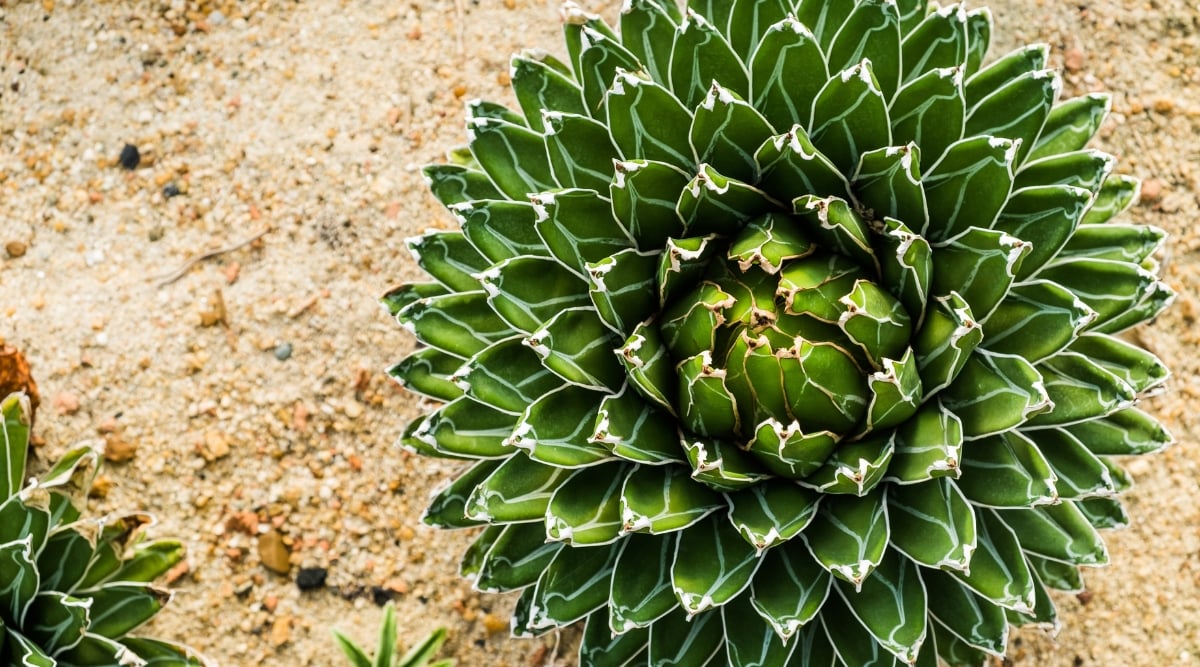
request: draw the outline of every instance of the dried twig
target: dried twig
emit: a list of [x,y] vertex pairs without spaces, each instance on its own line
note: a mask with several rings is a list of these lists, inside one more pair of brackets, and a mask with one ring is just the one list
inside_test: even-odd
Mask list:
[[271,231],[272,227],[266,227],[251,237],[236,243],[199,254],[189,259],[177,270],[168,274],[152,278],[157,281],[157,286],[162,287],[177,281],[187,273],[192,267],[201,262],[236,250],[256,241]]

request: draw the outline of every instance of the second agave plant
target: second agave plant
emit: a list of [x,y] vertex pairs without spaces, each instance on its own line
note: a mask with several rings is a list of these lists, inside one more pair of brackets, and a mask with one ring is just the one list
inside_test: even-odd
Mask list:
[[1113,157],[1085,147],[1109,110],[1105,95],[1059,101],[1060,82],[1042,46],[1025,47],[983,65],[992,27],[989,11],[906,0],[695,1],[629,0],[616,29],[572,7],[565,11],[566,61],[538,52],[512,59],[512,84],[519,110],[479,101],[468,106],[469,145],[426,172],[432,190],[462,225],[410,240],[418,262],[433,280],[395,289],[384,302],[424,346],[391,370],[407,388],[445,403],[411,423],[401,442],[424,455],[469,461],[460,476],[434,498],[425,521],[446,528],[482,527],[461,567],[482,591],[519,591],[513,633],[530,636],[583,620],[582,665],[809,665],[974,664],[1004,654],[1011,625],[1057,622],[1047,589],[1080,590],[1080,568],[1107,562],[1098,530],[1127,523],[1116,496],[1129,482],[1112,457],[1158,450],[1171,438],[1136,402],[1167,376],[1156,357],[1114,335],[1157,315],[1171,299],[1151,257],[1164,238],[1160,229],[1112,221],[1136,197],[1137,181],[1113,173]]

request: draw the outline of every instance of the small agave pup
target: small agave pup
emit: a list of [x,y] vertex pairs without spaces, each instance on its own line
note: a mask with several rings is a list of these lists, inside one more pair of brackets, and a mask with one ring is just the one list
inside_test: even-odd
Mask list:
[[127,634],[149,620],[164,606],[171,594],[150,584],[183,557],[183,546],[176,541],[137,542],[142,529],[151,519],[142,513],[96,519],[80,517],[97,463],[97,452],[88,446],[74,448],[46,473],[26,483],[26,458],[32,410],[25,394],[13,394],[0,402],[0,663],[30,667],[101,667],[155,665],[168,666],[201,665],[201,658],[188,649],[172,643]]
[[992,25],[986,9],[928,8],[923,0],[707,0],[680,9],[669,0],[628,0],[617,30],[571,6],[566,11],[567,63],[540,52],[514,57],[511,80],[520,111],[481,101],[468,105],[470,145],[425,172],[433,192],[461,222],[461,230],[431,232],[409,243],[433,281],[399,287],[384,303],[425,345],[390,371],[405,387],[446,403],[408,426],[401,443],[417,453],[471,462],[432,502],[425,521],[446,528],[483,527],[461,565],[482,591],[521,591],[512,623],[515,635],[534,635],[584,619],[582,665],[807,665],[976,664],[1005,652],[1010,625],[1056,623],[1047,589],[1081,590],[1080,569],[1108,559],[1097,530],[1127,523],[1116,494],[1130,483],[1113,457],[1157,451],[1171,438],[1136,402],[1167,375],[1157,358],[1113,335],[1155,316],[1172,300],[1151,257],[1164,238],[1156,228],[1111,222],[1136,197],[1137,181],[1113,173],[1114,158],[1085,147],[1109,109],[1108,97],[1093,94],[1055,104],[1061,88],[1043,46],[1025,47],[983,66]]

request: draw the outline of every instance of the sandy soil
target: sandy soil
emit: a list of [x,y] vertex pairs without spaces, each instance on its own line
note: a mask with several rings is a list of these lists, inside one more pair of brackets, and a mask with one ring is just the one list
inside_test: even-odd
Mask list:
[[[507,639],[508,599],[474,594],[456,572],[468,535],[424,529],[418,519],[430,489],[453,474],[452,464],[414,458],[392,448],[396,435],[421,406],[392,386],[382,371],[413,345],[373,301],[389,286],[418,276],[401,240],[449,218],[425,191],[417,170],[463,140],[461,104],[472,96],[512,102],[506,86],[508,54],[532,46],[561,51],[556,2],[538,0],[237,2],[231,1],[0,2],[0,244],[21,243],[24,257],[0,256],[0,336],[27,353],[44,396],[40,425],[42,461],[83,439],[105,438],[118,459],[105,467],[94,512],[148,507],[160,517],[154,535],[180,537],[189,545],[188,568],[174,583],[178,595],[149,631],[188,642],[222,665],[340,665],[329,627],[372,641],[383,599],[395,598],[406,645],[440,624],[451,629],[446,651],[466,666],[571,664],[572,635],[530,642]],[[1047,41],[1065,72],[1067,94],[1109,89],[1116,101],[1100,145],[1121,158],[1120,168],[1149,180],[1144,200],[1129,218],[1165,227],[1174,237],[1163,264],[1180,302],[1137,336],[1176,372],[1166,395],[1147,401],[1181,442],[1161,455],[1128,464],[1140,483],[1126,498],[1133,526],[1108,538],[1113,565],[1089,575],[1087,595],[1058,597],[1063,629],[1056,638],[1025,631],[1013,639],[1012,664],[1035,666],[1200,664],[1200,508],[1197,504],[1197,357],[1194,353],[1198,263],[1196,163],[1200,153],[1200,13],[1183,0],[1067,2],[995,0],[994,56],[1027,41]],[[301,567],[326,568],[326,586],[302,593],[294,582]],[[260,239],[168,277],[196,255],[260,235]],[[116,163],[126,142],[141,148],[141,165],[127,172]],[[282,545],[287,575],[266,568],[260,551],[279,556]],[[616,2],[585,4],[612,17]]]

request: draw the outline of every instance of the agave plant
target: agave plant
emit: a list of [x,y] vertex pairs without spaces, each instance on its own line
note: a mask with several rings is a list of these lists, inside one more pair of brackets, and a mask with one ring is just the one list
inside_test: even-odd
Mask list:
[[1057,101],[1062,87],[1042,45],[1022,48],[984,65],[993,20],[987,9],[927,6],[925,0],[694,0],[683,10],[669,0],[628,0],[618,30],[570,5],[565,11],[566,63],[538,51],[513,57],[511,73],[518,111],[485,101],[468,104],[469,145],[425,171],[431,190],[461,224],[409,240],[418,263],[433,279],[391,291],[384,303],[424,345],[390,371],[407,388],[445,403],[408,426],[401,444],[418,453],[472,462],[434,498],[424,520],[447,529],[483,526],[461,568],[482,591],[521,591],[513,618],[514,635],[532,635],[585,620],[581,665],[807,665],[974,664],[1005,653],[1010,626],[1056,622],[1048,589],[1081,590],[1080,567],[1102,565],[1108,556],[1097,530],[1127,523],[1116,494],[1130,483],[1112,457],[1159,450],[1171,437],[1135,402],[1167,376],[1159,359],[1114,335],[1154,316],[1172,299],[1151,257],[1165,237],[1157,228],[1110,222],[1137,196],[1137,180],[1113,173],[1114,157],[1085,147],[1110,109],[1104,94]]
[[141,529],[152,520],[142,513],[96,519],[80,517],[98,463],[97,452],[86,445],[71,450],[50,470],[26,484],[26,462],[31,408],[25,394],[12,394],[0,403],[2,415],[0,462],[0,594],[0,656],[5,664],[29,667],[112,667],[116,665],[201,665],[201,658],[183,646],[128,634],[153,617],[169,599],[169,593],[150,584],[183,557],[183,546],[175,540],[139,541]]
[[455,661],[449,658],[431,662],[446,638],[447,634],[446,628],[437,628],[402,656],[396,656],[395,651],[397,642],[394,604],[390,602],[385,606],[375,658],[372,660],[362,648],[346,635],[336,630],[333,631],[335,639],[352,667],[454,667]]

